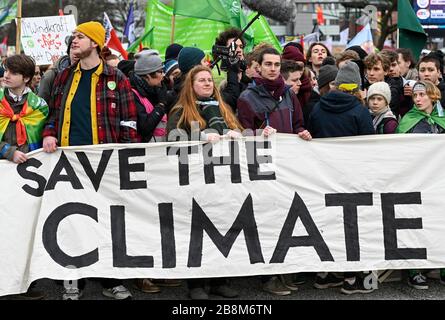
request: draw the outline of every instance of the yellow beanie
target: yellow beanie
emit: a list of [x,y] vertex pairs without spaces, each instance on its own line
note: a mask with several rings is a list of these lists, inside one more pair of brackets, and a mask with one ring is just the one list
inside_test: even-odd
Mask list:
[[75,31],[80,32],[84,34],[96,43],[97,43],[101,50],[104,47],[105,43],[105,34],[106,32],[104,27],[99,22],[91,21],[78,25]]

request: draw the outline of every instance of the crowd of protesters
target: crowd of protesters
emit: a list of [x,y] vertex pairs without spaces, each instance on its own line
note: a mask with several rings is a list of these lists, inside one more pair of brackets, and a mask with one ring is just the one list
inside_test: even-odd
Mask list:
[[[227,79],[217,85],[202,49],[172,44],[166,49],[164,62],[157,50],[144,49],[129,60],[120,60],[105,47],[105,30],[99,22],[88,22],[79,25],[69,39],[67,55],[62,57],[43,73],[30,57],[22,54],[6,57],[0,70],[0,120],[3,128],[0,134],[0,157],[18,164],[28,161],[27,152],[41,148],[51,154],[60,146],[77,146],[110,143],[158,142],[178,139],[171,133],[178,129],[190,139],[196,138],[210,142],[218,141],[223,137],[240,138],[246,128],[251,133],[266,136],[281,133],[293,134],[300,139],[398,133],[445,133],[445,118],[442,106],[445,100],[444,59],[441,51],[433,52],[421,57],[417,64],[409,49],[387,50],[368,54],[359,46],[350,47],[334,57],[323,43],[312,43],[305,55],[300,44],[292,42],[285,45],[281,54],[269,44],[261,43],[250,52],[244,52],[245,42],[239,30],[230,29],[220,34],[214,43],[229,47],[234,41],[236,59],[223,61]],[[319,289],[341,287],[341,292],[347,294],[372,292],[377,288],[366,284],[369,272],[339,274],[321,272],[314,275],[314,287]],[[185,280],[191,299],[209,299],[205,286],[210,286],[210,293],[229,298],[239,296],[226,278]],[[309,279],[310,274],[285,274],[260,277],[263,290],[274,295],[288,295]],[[160,292],[162,286],[181,286],[182,281],[169,279],[134,279],[134,288],[149,294]],[[116,299],[131,299],[131,293],[119,279],[99,279],[105,296]],[[421,270],[408,270],[407,284],[416,289],[428,289],[428,281]],[[63,287],[63,299],[78,300],[82,295],[86,281],[80,278],[76,286]],[[37,299],[45,297],[32,284],[22,298]],[[440,282],[445,285],[445,269],[440,271]],[[208,134],[205,129],[214,129]]]

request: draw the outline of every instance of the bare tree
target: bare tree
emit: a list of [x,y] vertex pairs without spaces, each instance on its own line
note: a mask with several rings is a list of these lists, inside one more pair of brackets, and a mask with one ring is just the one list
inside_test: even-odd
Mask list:
[[[115,29],[119,32],[124,32],[125,25],[131,1],[125,0],[113,0],[113,6],[112,15],[108,13]],[[134,1],[134,9],[135,31],[136,35],[142,32],[145,26],[145,16],[146,14],[145,9],[146,5],[146,1],[138,0],[140,1]]]
[[385,1],[381,1],[381,5],[379,6],[379,10],[381,13],[381,19],[379,23],[380,36],[378,38],[377,42],[376,47],[381,50],[387,37],[397,30],[397,23],[394,23],[391,18],[393,13],[397,11],[397,0],[387,0]]

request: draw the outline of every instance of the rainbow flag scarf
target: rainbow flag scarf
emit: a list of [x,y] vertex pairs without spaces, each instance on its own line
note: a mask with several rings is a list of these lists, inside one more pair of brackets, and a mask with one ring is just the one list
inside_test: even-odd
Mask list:
[[0,89],[0,142],[10,122],[11,121],[16,122],[16,127],[17,143],[19,147],[27,142],[30,151],[41,148],[42,144],[42,132],[49,110],[45,101],[32,92],[28,93],[27,99],[20,113],[15,114],[12,108],[6,98],[4,89]]

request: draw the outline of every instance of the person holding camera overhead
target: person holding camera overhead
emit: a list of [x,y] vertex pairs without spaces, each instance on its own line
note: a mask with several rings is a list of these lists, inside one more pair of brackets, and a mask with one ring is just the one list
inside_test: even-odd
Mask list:
[[[227,72],[227,80],[222,82],[220,86],[220,90],[224,101],[229,105],[235,113],[237,109],[237,101],[242,92],[246,89],[251,80],[244,74],[247,67],[244,55],[245,39],[243,38],[241,30],[235,28],[231,28],[219,34],[218,38],[216,38],[213,50],[214,59],[220,56],[222,60],[220,69]],[[227,48],[229,48],[227,56]]]

